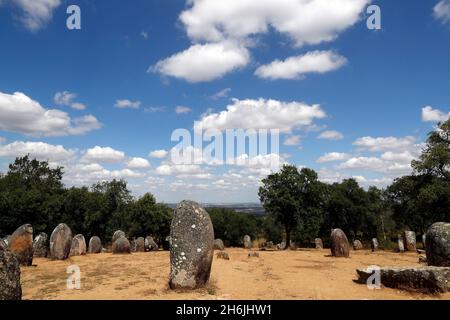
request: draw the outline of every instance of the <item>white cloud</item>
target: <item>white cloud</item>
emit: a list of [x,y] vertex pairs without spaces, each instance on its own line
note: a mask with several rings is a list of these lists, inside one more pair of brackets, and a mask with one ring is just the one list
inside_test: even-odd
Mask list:
[[139,101],[133,101],[126,99],[122,99],[124,100],[117,100],[114,106],[117,108],[124,109],[137,109],[141,106],[141,102]]
[[318,137],[318,139],[331,140],[342,140],[344,137],[345,136],[341,133],[337,131],[331,130],[327,131],[325,131],[321,133]]
[[144,107],[144,112],[149,113],[155,113],[162,112],[166,111],[166,108],[164,107],[146,107],[145,109]]
[[358,147],[362,150],[366,150],[374,152],[381,151],[387,151],[391,150],[395,151],[406,150],[412,148],[415,144],[416,138],[411,136],[403,137],[378,137],[376,138],[368,136],[367,137],[363,137],[356,140],[353,144]]
[[299,145],[301,141],[301,137],[297,135],[293,135],[295,136],[290,136],[285,139],[284,144],[286,146],[295,146]]
[[54,102],[59,105],[69,106],[73,109],[82,111],[86,109],[86,105],[78,102],[74,102],[74,99],[78,96],[74,93],[73,93],[66,91],[62,91],[64,92],[57,92],[54,97]]
[[228,129],[278,129],[282,132],[289,132],[294,129],[311,125],[314,119],[326,118],[326,113],[321,109],[320,105],[309,105],[299,102],[283,102],[275,100],[267,100],[263,99],[255,100],[242,100],[234,99],[233,104],[228,106],[226,111],[218,113],[214,113],[204,116],[199,122],[199,126],[202,126],[204,130],[211,129],[225,130]]
[[46,109],[37,102],[20,92],[16,92],[12,95],[0,92],[0,130],[14,132],[37,137],[42,136],[55,136],[78,135],[86,133],[92,130],[98,129],[102,126],[95,117],[91,115],[73,119],[64,111],[53,109]]
[[168,154],[168,151],[164,150],[156,150],[151,152],[150,152],[149,156],[153,158],[161,159],[165,158]]
[[450,22],[450,0],[443,0],[436,4],[436,5],[433,9],[433,13],[435,18],[443,23],[447,23]]
[[75,150],[66,149],[60,145],[53,145],[41,142],[30,142],[16,141],[6,145],[0,145],[0,157],[11,157],[13,158],[18,157],[25,156],[29,154],[31,157],[35,157],[42,160],[57,161],[66,161],[72,159],[76,154]]
[[182,165],[168,164],[164,164],[156,168],[156,173],[160,175],[167,176],[172,176],[183,175],[185,176],[195,174],[200,174],[204,173],[202,168],[198,165]]
[[86,109],[87,108],[85,104],[76,102],[72,104],[71,103],[71,108],[77,110],[81,111]]
[[4,145],[2,144],[6,143],[7,139],[6,141],[6,138],[0,136],[0,145]]
[[255,75],[261,78],[273,80],[280,79],[285,79],[290,80],[302,78],[305,74],[312,73],[317,73],[322,74],[339,69],[347,63],[347,59],[331,51],[313,51],[302,55],[290,57],[283,61],[277,60],[274,61],[269,64],[261,66],[256,70]]
[[226,88],[218,92],[211,96],[211,99],[216,100],[223,98],[229,97],[228,96],[231,91],[231,88]]
[[360,18],[362,11],[370,0],[265,0],[229,0],[225,2],[214,0],[189,0],[187,9],[181,13],[180,18],[186,29],[188,36],[194,41],[222,41],[226,39],[238,39],[243,40],[255,35],[267,33],[270,28],[291,38],[297,46],[308,44],[314,45],[326,41],[332,41],[342,32],[356,23]]
[[114,163],[123,161],[125,158],[125,153],[121,151],[118,151],[110,147],[103,147],[97,146],[95,147],[87,150],[83,156],[83,160],[92,161],[90,162],[107,163]]
[[327,153],[323,156],[318,159],[317,162],[318,163],[322,163],[338,161],[343,161],[348,159],[352,156],[351,155],[346,153],[330,152],[332,153]]
[[176,114],[186,114],[192,112],[192,109],[188,107],[184,106],[177,106],[175,110]]
[[186,50],[156,63],[156,65],[150,68],[149,71],[157,72],[163,75],[185,80],[192,83],[209,81],[223,77],[227,73],[245,66],[250,62],[250,56],[248,50],[245,48],[229,42],[224,42],[220,43],[196,44]]
[[145,31],[141,31],[141,35],[144,39],[148,39],[149,36],[147,32]]
[[148,160],[142,158],[136,157],[134,157],[128,162],[127,167],[131,169],[142,169],[149,168],[150,166],[150,164]]
[[434,108],[430,106],[427,106],[422,109],[422,121],[427,122],[444,122],[448,120],[450,116],[450,113],[446,113]]
[[19,7],[22,11],[22,14],[19,18],[20,20],[27,29],[33,32],[35,32],[42,28],[42,27],[52,19],[53,12],[56,8],[60,6],[61,2],[60,0],[12,0],[12,3]]

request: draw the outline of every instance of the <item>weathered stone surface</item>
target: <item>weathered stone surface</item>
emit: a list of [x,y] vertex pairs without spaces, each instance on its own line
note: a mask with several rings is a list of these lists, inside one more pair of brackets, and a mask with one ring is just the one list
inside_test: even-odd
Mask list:
[[433,266],[446,267],[450,267],[450,223],[446,223],[440,222],[432,225],[429,229],[426,236],[426,253],[428,265]]
[[103,248],[102,243],[100,238],[96,236],[92,236],[94,237],[91,237],[89,243],[89,247],[88,252],[91,254],[97,254],[101,253]]
[[424,250],[426,247],[426,234],[423,234],[422,237],[422,243]]
[[219,251],[216,255],[217,258],[219,259],[230,260],[229,254],[227,252],[223,251]]
[[34,257],[46,258],[48,256],[49,250],[49,244],[48,235],[45,233],[40,233],[34,238],[33,245],[33,253]]
[[113,235],[112,240],[112,244],[118,239],[122,236],[126,238],[127,238],[125,232],[121,231],[122,230],[117,230]]
[[0,248],[6,250],[8,246],[7,245],[4,241],[4,240],[0,238]]
[[146,250],[151,251],[158,251],[159,249],[159,247],[151,236],[147,236],[145,240],[145,246]]
[[122,235],[113,243],[112,248],[112,253],[115,254],[131,254],[131,245],[129,241],[125,236]]
[[245,235],[243,239],[244,248],[246,249],[250,249],[252,248],[252,244],[251,237],[249,235]]
[[19,262],[15,254],[6,249],[4,246],[0,245],[0,300],[21,300],[22,296],[22,292],[20,280],[20,269]]
[[404,241],[403,242],[403,237],[399,236],[398,239],[398,251],[401,253],[405,252]]
[[84,236],[80,234],[77,234],[72,240],[71,248],[70,252],[70,256],[77,256],[84,255],[86,254],[87,250],[86,242]]
[[356,240],[354,241],[353,242],[353,249],[356,250],[361,250],[363,249],[363,245],[361,241],[360,240]]
[[252,252],[248,253],[248,258],[259,258],[259,253],[255,252]]
[[420,255],[419,258],[419,263],[427,263],[427,259],[425,255]]
[[374,237],[371,241],[371,248],[373,252],[377,251],[379,247],[379,244],[377,239],[375,238]]
[[323,249],[323,242],[321,238],[316,238],[315,241],[315,248],[318,249]]
[[134,251],[137,252],[145,252],[145,239],[142,237],[138,237],[134,242]]
[[417,248],[416,247],[416,235],[414,231],[405,231],[404,234],[404,239],[405,249],[408,251],[413,251],[415,252]]
[[33,229],[31,225],[27,224],[20,227],[12,234],[8,245],[8,249],[16,256],[18,261],[20,265],[28,266],[32,266],[33,254]]
[[51,235],[50,240],[50,258],[54,260],[66,260],[69,256],[71,248],[72,242],[72,233],[70,228],[65,224],[61,222],[54,230]]
[[11,238],[11,235],[9,235],[3,238],[4,243],[8,246]]
[[350,245],[348,240],[344,232],[340,229],[333,229],[331,235],[330,239],[331,245],[331,252],[332,256],[337,257],[349,257],[350,249]]
[[223,241],[220,239],[215,239],[214,242],[214,249],[217,250],[221,250],[223,251],[225,249]]
[[261,248],[261,250],[266,251],[272,251],[277,249],[277,248],[272,241],[267,241],[269,242],[264,243]]
[[189,201],[184,201],[179,204],[175,210],[171,226],[170,245],[170,256],[171,268],[169,286],[173,289],[181,288],[192,289],[204,286],[209,280],[213,256],[214,236],[213,226],[209,214],[199,204]]
[[[427,293],[435,293],[439,292],[444,293],[450,291],[450,268],[440,267],[429,267],[407,268],[392,268],[381,268],[380,272],[381,278],[381,284],[387,287],[399,289],[412,290]],[[355,282],[366,284],[369,277],[375,273],[358,268],[357,273],[359,277]]]

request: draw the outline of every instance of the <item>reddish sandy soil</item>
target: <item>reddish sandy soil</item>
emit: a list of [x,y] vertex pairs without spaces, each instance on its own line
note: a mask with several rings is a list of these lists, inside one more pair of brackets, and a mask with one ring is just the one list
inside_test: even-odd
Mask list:
[[[50,261],[46,259],[34,259],[35,266],[22,268],[23,299],[75,300],[80,299],[96,300],[113,299],[128,299],[135,300],[150,299],[250,299],[254,300],[297,299],[402,299],[406,300],[417,299],[441,299],[450,300],[450,293],[439,295],[427,295],[385,288],[378,290],[370,290],[364,285],[354,283],[357,268],[365,268],[371,265],[388,266],[420,266],[417,253],[400,254],[388,252],[352,251],[350,259],[329,257],[329,250],[310,250],[259,252],[259,258],[247,258],[248,250],[231,248],[226,250],[230,256],[230,261],[214,259],[210,283],[207,288],[185,292],[175,292],[168,289],[167,283],[169,271],[169,252],[135,253],[131,255],[113,255],[108,253],[75,257],[65,261]],[[66,284],[68,275],[66,271],[67,267],[74,264],[79,265],[81,272],[81,290],[68,290]]]

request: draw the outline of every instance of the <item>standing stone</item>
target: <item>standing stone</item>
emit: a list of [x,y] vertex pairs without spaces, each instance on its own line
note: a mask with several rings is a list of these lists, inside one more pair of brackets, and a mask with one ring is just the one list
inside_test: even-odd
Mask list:
[[246,249],[250,249],[252,248],[252,244],[251,237],[249,235],[245,235],[243,241],[245,250]]
[[223,251],[225,249],[223,241],[221,239],[217,239],[215,240],[214,241],[214,248],[215,250],[219,250]]
[[100,238],[96,236],[94,236],[90,238],[89,245],[89,253],[92,254],[98,254],[102,252],[102,247],[103,249],[102,243]]
[[316,238],[315,241],[315,248],[318,249],[323,249],[323,242],[321,238]]
[[427,262],[429,266],[450,267],[450,223],[446,223],[440,222],[432,225],[429,229],[426,235],[426,252]]
[[151,251],[158,251],[159,249],[159,247],[151,236],[147,236],[145,240],[145,246],[146,250]]
[[112,253],[115,254],[131,254],[131,246],[129,241],[126,237],[122,236],[121,236],[113,243],[112,248]]
[[33,228],[29,223],[18,228],[11,236],[8,246],[9,250],[16,256],[18,261],[20,265],[27,266],[31,266],[33,258]]
[[349,257],[350,249],[350,245],[348,240],[344,232],[340,229],[334,229],[332,231],[330,239],[331,243],[331,250],[332,256],[337,257]]
[[15,254],[6,249],[3,245],[0,245],[0,300],[21,300],[22,296],[22,290],[20,280],[20,267],[19,262]]
[[426,234],[423,234],[422,237],[422,242],[423,248],[425,251],[426,245]]
[[408,251],[413,251],[415,252],[417,248],[416,247],[416,235],[414,231],[405,231],[404,234],[404,239],[405,249]]
[[170,256],[171,268],[169,285],[171,289],[176,289],[180,288],[193,289],[204,286],[209,280],[213,256],[214,236],[213,226],[209,214],[199,204],[189,201],[184,201],[179,204],[175,210],[171,226],[170,245]]
[[363,245],[361,241],[359,240],[355,240],[353,243],[353,247],[355,251],[357,250],[361,250],[363,249]]
[[36,236],[33,242],[33,245],[34,257],[45,258],[47,257],[49,249],[48,239],[48,235],[45,233],[41,233],[37,236]]
[[72,242],[72,233],[70,228],[65,224],[61,222],[54,230],[51,235],[50,240],[50,258],[53,260],[66,260],[69,256],[71,248]]
[[145,252],[145,241],[143,237],[138,237],[134,242],[135,248],[135,252]]
[[80,234],[78,234],[73,238],[71,247],[70,256],[75,256],[86,255],[86,251],[87,251],[86,247],[86,242],[84,236]]
[[371,242],[371,248],[373,252],[377,251],[379,247],[379,244],[377,239],[375,238],[373,238]]
[[122,231],[121,230],[117,230],[113,235],[112,240],[113,245],[114,243],[114,242],[122,236],[126,238],[126,234]]
[[398,240],[398,250],[400,253],[404,253],[405,251],[404,243],[403,238],[401,235],[399,235]]

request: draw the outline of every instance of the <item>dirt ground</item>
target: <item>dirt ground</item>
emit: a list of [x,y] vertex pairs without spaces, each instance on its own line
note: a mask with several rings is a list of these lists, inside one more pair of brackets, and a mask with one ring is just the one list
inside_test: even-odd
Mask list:
[[[355,269],[372,265],[387,266],[419,266],[418,255],[414,253],[401,254],[388,252],[352,251],[350,258],[331,258],[329,250],[266,251],[259,252],[260,258],[247,258],[248,250],[234,248],[225,250],[231,255],[229,261],[214,258],[210,283],[207,288],[186,292],[172,292],[167,285],[169,270],[169,252],[134,253],[130,255],[113,255],[108,253],[75,257],[65,261],[52,261],[45,259],[34,259],[34,266],[22,268],[23,299],[30,300],[40,299],[53,300],[101,300],[110,299],[147,300],[185,299],[189,300],[228,299],[274,300],[279,299],[337,299],[341,300],[382,299],[441,299],[450,300],[450,293],[439,295],[426,295],[385,288],[378,290],[370,290],[364,285],[356,284],[352,280],[356,278]],[[66,284],[69,275],[66,271],[67,267],[74,264],[79,265],[81,272],[81,290],[68,290]]]

